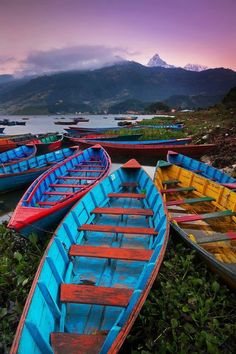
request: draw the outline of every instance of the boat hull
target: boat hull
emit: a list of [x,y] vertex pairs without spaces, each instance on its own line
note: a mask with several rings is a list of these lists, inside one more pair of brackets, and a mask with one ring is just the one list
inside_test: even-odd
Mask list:
[[[111,164],[110,158],[104,150],[98,145],[83,152],[79,152],[53,167],[37,179],[27,190],[19,202],[9,222],[8,227],[13,229],[28,237],[34,228],[39,235],[45,234],[45,230],[49,230],[50,225],[53,227],[71,206],[88,192],[93,187],[100,181],[108,175]],[[88,158],[98,157],[104,165],[103,170],[94,173],[94,177],[89,171],[89,177],[87,171],[85,177],[81,177],[80,172],[76,172],[79,176],[70,177],[69,174],[73,166],[77,166],[74,170],[77,171],[79,167],[76,165],[86,163]],[[60,175],[61,171],[63,171],[63,175]],[[87,180],[92,181],[87,184]],[[81,184],[84,179],[85,183]]]
[[221,184],[235,184],[235,189],[236,187],[236,179],[230,176],[214,167],[204,163],[205,162],[198,161],[191,158],[182,154],[179,154],[173,151],[169,151],[167,155],[167,160],[171,163],[179,165],[183,166],[182,167],[191,171],[198,171],[195,173],[197,173],[209,179],[217,182]]
[[9,150],[0,154],[0,164],[2,164],[5,166],[18,162],[26,160],[32,157],[36,154],[37,150],[36,146],[35,145],[31,146],[23,146],[25,145],[22,146],[15,149]]
[[[168,240],[169,225],[162,199],[149,177],[136,162],[131,162],[118,171],[113,173],[101,182],[74,206],[60,224],[51,240],[41,261],[31,288],[17,331],[11,350],[11,354],[28,352],[34,354],[41,352],[46,353],[62,353],[64,349],[69,353],[117,353],[130,330],[143,304],[158,273],[164,254]],[[120,183],[127,183],[133,185],[134,181],[139,184],[138,191],[144,193],[141,201],[135,197],[131,203],[138,210],[145,205],[145,212],[153,205],[153,213],[149,222],[142,215],[134,217],[130,215],[124,219],[111,216],[93,217],[94,207],[117,204],[116,198],[112,198],[108,201],[108,193],[121,192]],[[109,219],[109,226],[117,227],[122,224],[126,225],[130,223],[143,230],[141,226],[145,227],[144,234],[135,235],[125,234],[113,236],[108,233],[106,237],[103,233],[87,234],[77,228],[84,225],[103,226]],[[96,248],[97,252],[105,252],[109,260],[102,253],[88,256],[76,257],[68,257],[68,251],[72,252],[72,247],[85,247],[87,251]],[[67,305],[63,293],[68,286],[71,294],[76,287],[76,294],[82,299],[70,301]],[[117,202],[121,206],[130,205],[130,200]],[[106,252],[112,252],[111,257]],[[156,232],[158,228],[158,238]],[[145,197],[149,195],[150,199]]]
[[24,161],[4,166],[0,166],[0,193],[4,193],[10,191],[18,189],[30,183],[36,179],[40,175],[52,167],[52,165],[63,160],[67,157],[75,153],[77,149],[73,148],[69,148],[60,150],[54,153],[50,153],[30,158]]
[[236,193],[221,185],[204,177],[168,162],[158,161],[157,168],[154,177],[154,181],[156,185],[163,193],[168,209],[172,227],[185,243],[198,252],[201,257],[205,260],[212,270],[220,275],[223,280],[230,286],[235,289],[236,287],[236,254],[235,250],[236,242]]
[[[215,146],[214,144],[192,145],[193,144],[185,145],[145,145],[145,146],[133,144],[118,144],[114,144],[106,142],[100,142],[100,145],[104,147],[111,157],[118,161],[123,161],[128,158],[128,159],[135,158],[140,162],[144,163],[148,161],[150,163],[154,163],[156,166],[156,161],[159,159],[165,159],[167,154],[170,149],[197,158],[205,154],[214,148]],[[78,143],[81,149],[86,149],[94,144],[83,139],[78,139]]]

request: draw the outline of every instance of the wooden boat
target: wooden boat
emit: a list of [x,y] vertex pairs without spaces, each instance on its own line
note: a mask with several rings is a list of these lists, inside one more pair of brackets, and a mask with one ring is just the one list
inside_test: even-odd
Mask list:
[[54,121],[54,124],[59,125],[72,125],[76,123],[73,121]]
[[102,181],[74,206],[60,224],[49,244],[41,261],[28,297],[16,334],[10,354],[23,353],[81,353],[117,353],[137,316],[158,273],[164,254],[168,239],[169,227],[165,208],[160,194],[147,174],[136,161],[130,161]]
[[135,124],[131,121],[121,121],[116,124],[120,127],[125,126],[132,126]]
[[214,271],[218,273],[230,286],[236,288],[236,193],[219,184],[180,167],[164,161],[159,161],[157,167],[154,178],[154,182],[164,196],[173,228],[187,244],[197,251],[206,261]]
[[12,121],[8,119],[2,119],[4,120],[0,120],[0,125],[9,126],[20,125],[24,125],[27,123],[23,121]]
[[55,166],[38,178],[37,182],[32,184],[25,193],[19,202],[11,218],[8,226],[14,229],[27,237],[31,232],[43,229],[46,230],[52,225],[62,218],[68,209],[95,185],[108,175],[111,166],[111,162],[109,157],[105,150],[99,145],[94,145],[93,147],[69,157]]
[[1,136],[0,141],[0,152],[3,152],[12,149],[16,148],[18,146],[25,145],[29,143],[33,143],[38,141],[37,140],[34,135],[30,134],[21,134],[19,135],[7,135],[2,138]]
[[[128,135],[94,135],[90,134],[85,136],[84,139],[96,142],[109,141],[122,141],[127,139],[127,141],[132,141],[137,139],[142,136],[142,134]],[[79,138],[74,137],[72,136],[64,135],[64,140],[62,141],[68,143],[73,144],[78,144]]]
[[137,141],[142,135],[143,134],[138,134],[120,135],[110,135],[107,134],[103,135],[88,135],[84,136],[84,139],[92,140],[105,141]]
[[[116,161],[122,161],[122,159],[133,158],[137,158],[140,162],[145,163],[154,163],[156,166],[156,160],[166,158],[168,150],[174,150],[183,154],[187,153],[189,155],[193,157],[199,157],[203,155],[215,147],[215,144],[192,145],[194,144],[184,145],[157,145],[149,144],[151,145],[129,144],[117,144],[113,142],[104,142],[100,141],[100,145],[101,145],[105,148],[112,158],[116,159]],[[82,139],[78,139],[77,142],[81,149],[85,149],[93,145],[93,142]]]
[[9,165],[0,165],[0,193],[7,192],[13,190],[18,189],[30,183],[34,180],[41,174],[51,167],[54,164],[59,162],[72,155],[77,151],[77,147],[73,148],[69,148],[60,150],[46,154],[32,157],[32,158]]
[[3,152],[8,150],[13,149],[17,147],[17,145],[13,140],[4,138],[1,138],[0,141],[0,152]]
[[15,148],[16,149],[9,150],[5,152],[0,153],[0,164],[4,165],[5,166],[18,162],[23,161],[32,157],[36,154],[37,150],[36,146],[34,145],[29,146],[25,145],[23,145],[23,146]]
[[217,182],[231,189],[236,189],[236,179],[230,176],[216,168],[197,160],[195,160],[185,155],[179,154],[173,151],[168,151],[167,158],[169,162],[177,165],[194,172],[203,176],[209,179]]
[[60,149],[62,145],[63,139],[64,138],[63,134],[52,134],[48,135],[38,139],[35,139],[31,142],[37,146],[38,152],[39,154],[43,154],[45,153],[54,151]]
[[[179,139],[174,139],[156,140],[134,140],[128,141],[130,140],[125,141],[115,140],[113,141],[111,138],[109,141],[113,142],[115,144],[126,144],[145,145],[151,145],[149,144],[158,145],[167,145],[165,144],[172,145],[183,145],[187,144],[191,142],[191,138],[181,138]],[[99,139],[100,138],[94,139],[87,139],[85,136],[83,139],[91,141],[95,141],[98,143],[103,142],[101,141],[106,141],[108,140]]]
[[123,116],[119,117],[115,117],[114,120],[125,121],[129,121],[138,120],[136,119],[139,117],[135,116],[121,117]]
[[74,121],[75,123],[82,122],[89,122],[89,118],[80,117],[76,117],[75,119],[74,117]]
[[[116,130],[123,129],[123,127],[103,127],[98,128],[88,127],[80,127],[72,126],[68,128],[63,129],[66,130],[69,135],[82,136],[90,134],[103,134],[109,132],[107,131],[112,131]],[[133,127],[127,126],[126,129],[133,129]]]

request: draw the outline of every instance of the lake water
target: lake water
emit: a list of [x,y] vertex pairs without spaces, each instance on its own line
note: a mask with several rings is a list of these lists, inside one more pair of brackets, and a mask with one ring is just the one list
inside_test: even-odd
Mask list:
[[[27,124],[24,126],[5,126],[4,134],[0,136],[4,137],[4,135],[11,135],[29,133],[35,134],[52,132],[65,133],[64,127],[65,128],[69,127],[69,125],[55,125],[54,122],[59,120],[62,121],[65,117],[65,121],[81,115],[61,115],[39,116],[34,115],[30,116],[14,116],[0,115],[0,120],[7,119],[11,121],[20,121],[24,118],[28,118],[27,120],[23,120]],[[8,193],[0,195],[0,222],[4,221],[8,221],[16,205],[20,199],[23,194],[25,190],[20,190]],[[86,115],[82,115],[85,118],[89,118],[89,122],[85,122],[83,123],[79,122],[76,126],[85,127],[117,127],[118,122],[113,118],[120,116],[125,116],[123,115]],[[154,166],[142,166],[152,178],[154,173]],[[113,160],[111,172],[119,168],[121,164],[114,161]],[[146,118],[152,118],[154,115],[142,115],[137,118],[136,122]],[[26,189],[28,188],[26,185]]]

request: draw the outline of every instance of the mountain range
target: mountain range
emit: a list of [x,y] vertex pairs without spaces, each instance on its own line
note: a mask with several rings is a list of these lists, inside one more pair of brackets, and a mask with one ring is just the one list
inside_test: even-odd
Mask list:
[[[147,66],[152,67],[157,67],[172,68],[176,68],[176,66],[166,63],[159,55],[160,54],[155,54],[149,61],[147,64]],[[189,64],[191,63],[184,65],[183,69],[191,71],[195,71],[199,72],[200,71],[207,70],[208,68],[207,66],[196,64]]]
[[221,68],[204,70],[199,72],[186,70],[182,68],[153,66],[145,66],[135,62],[125,61],[101,69],[82,71],[71,71],[31,78],[13,79],[9,77],[2,81],[0,76],[0,113],[37,114],[87,112],[98,112],[109,111],[113,107],[128,101],[136,101],[136,107],[144,107],[152,102],[163,101],[169,103],[171,107],[191,108],[206,107],[218,103],[231,88],[236,86],[236,74],[233,70]]

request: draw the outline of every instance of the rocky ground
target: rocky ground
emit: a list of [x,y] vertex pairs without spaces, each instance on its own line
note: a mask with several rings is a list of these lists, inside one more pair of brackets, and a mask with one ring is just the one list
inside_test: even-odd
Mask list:
[[207,157],[204,157],[204,161],[209,163],[213,166],[217,168],[224,169],[225,172],[232,175],[234,177],[236,177],[236,126],[229,128],[221,128],[217,127],[211,132],[207,134],[201,138],[202,142],[213,143],[217,146],[211,151]]

